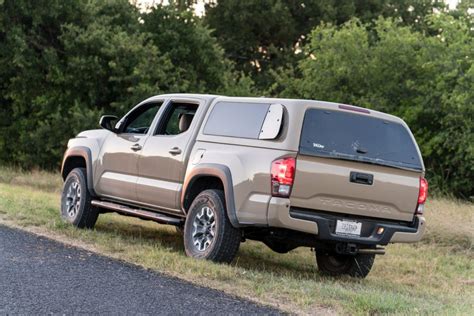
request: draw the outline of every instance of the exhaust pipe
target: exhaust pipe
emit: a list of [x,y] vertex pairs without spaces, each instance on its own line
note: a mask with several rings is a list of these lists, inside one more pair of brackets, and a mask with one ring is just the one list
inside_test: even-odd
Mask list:
[[376,248],[374,249],[359,249],[358,252],[360,254],[369,254],[384,255],[385,253],[385,249],[383,248]]

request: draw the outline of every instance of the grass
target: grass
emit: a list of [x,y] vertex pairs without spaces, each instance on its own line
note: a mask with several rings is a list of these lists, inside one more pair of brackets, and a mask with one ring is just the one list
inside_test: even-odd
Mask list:
[[399,244],[387,246],[387,255],[377,257],[374,267],[367,279],[361,280],[346,278],[328,278],[319,275],[315,266],[314,253],[304,247],[283,255],[274,253],[262,244],[250,241],[243,243],[235,260],[232,265],[221,265],[189,258],[184,255],[181,236],[171,227],[113,214],[101,215],[94,230],[77,230],[63,223],[59,217],[59,195],[61,180],[58,175],[42,172],[26,173],[0,167],[0,223],[17,226],[46,235],[55,239],[190,281],[197,284],[222,290],[228,293],[278,307],[288,312],[303,314],[412,314],[472,314],[474,307],[474,254],[472,249],[474,234],[473,228],[474,205],[446,199],[431,199],[427,205],[426,216],[428,220],[427,232],[421,243],[411,245]]

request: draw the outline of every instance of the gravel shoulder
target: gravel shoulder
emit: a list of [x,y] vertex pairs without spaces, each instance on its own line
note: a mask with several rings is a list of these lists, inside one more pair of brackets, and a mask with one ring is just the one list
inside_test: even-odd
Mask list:
[[280,311],[231,296],[221,292],[192,284],[178,279],[149,271],[142,268],[59,243],[46,238],[19,230],[0,225],[0,314],[77,314],[81,313],[130,314],[202,314],[206,313],[231,314],[280,314]]

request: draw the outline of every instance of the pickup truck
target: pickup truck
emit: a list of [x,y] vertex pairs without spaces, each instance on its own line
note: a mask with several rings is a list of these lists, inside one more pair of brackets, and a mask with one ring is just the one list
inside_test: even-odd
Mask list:
[[343,275],[365,278],[374,264],[375,255],[386,253],[384,247],[390,243],[419,242],[425,229],[424,208],[428,186],[421,154],[414,138],[404,121],[394,116],[356,106],[311,100],[231,97],[196,94],[169,94],[151,97],[138,104],[120,119],[110,115],[102,116],[99,123],[102,129],[82,132],[68,142],[61,169],[64,185],[61,200],[61,218],[79,228],[93,228],[100,213],[112,212],[176,226],[183,236],[186,255],[196,258],[228,263],[233,260],[241,243],[247,239],[261,241],[274,251],[284,254],[299,246],[315,249],[317,265],[321,273],[334,276]]

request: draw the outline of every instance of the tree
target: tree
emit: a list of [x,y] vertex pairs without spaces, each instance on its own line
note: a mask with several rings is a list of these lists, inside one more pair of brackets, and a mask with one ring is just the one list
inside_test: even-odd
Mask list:
[[276,77],[277,84],[273,86],[273,92],[283,96],[326,100],[368,107],[401,116],[410,125],[420,146],[425,161],[428,178],[434,188],[445,193],[453,193],[460,197],[468,198],[474,196],[474,106],[474,96],[473,39],[469,23],[463,18],[455,19],[448,14],[437,14],[426,17],[431,36],[424,32],[419,32],[388,19],[378,18],[373,28],[375,35],[367,25],[357,20],[351,20],[340,28],[328,25],[321,25],[312,31],[309,42],[303,49],[306,57],[298,63],[297,72],[300,78],[294,78],[293,73],[284,72]]
[[337,0],[314,1],[274,0],[248,0],[244,1],[228,0],[220,0],[215,4],[206,4],[205,22],[213,29],[215,35],[224,49],[227,57],[234,61],[238,69],[251,76],[256,82],[259,89],[266,89],[272,82],[271,71],[280,68],[295,66],[302,55],[298,53],[300,48],[306,41],[306,35],[316,26],[323,22],[335,25],[341,25],[355,16],[364,23],[369,23],[381,16],[395,18],[406,25],[421,29],[424,24],[424,17],[435,9],[441,9],[445,6],[442,0]]
[[168,56],[174,66],[173,72],[178,75],[183,83],[181,90],[175,92],[227,93],[236,94],[239,89],[243,89],[246,93],[252,93],[252,85],[249,81],[233,71],[233,65],[229,60],[225,59],[223,50],[217,43],[216,39],[212,37],[208,28],[203,25],[201,20],[195,16],[191,8],[183,9],[184,3],[154,6],[149,12],[143,14],[142,31],[149,34],[152,41],[159,48],[160,52]]
[[253,84],[249,78],[234,72],[232,64],[223,57],[223,52],[209,32],[189,11],[178,10],[173,6],[160,6],[144,14],[126,0],[106,1],[45,1],[7,0],[0,2],[0,106],[0,161],[25,167],[53,168],[58,166],[68,138],[72,137],[82,130],[96,127],[100,115],[106,113],[121,115],[144,98],[161,93],[178,92],[195,92],[241,94],[252,94]]
[[122,113],[143,98],[157,93],[180,90],[181,80],[174,70],[169,56],[160,54],[147,35],[140,33],[139,12],[125,0],[105,2],[73,1],[5,1],[1,7],[0,60],[2,64],[1,75],[1,127],[0,160],[28,168],[33,166],[47,168],[58,167],[66,142],[80,130],[97,126],[98,117],[103,113]]

